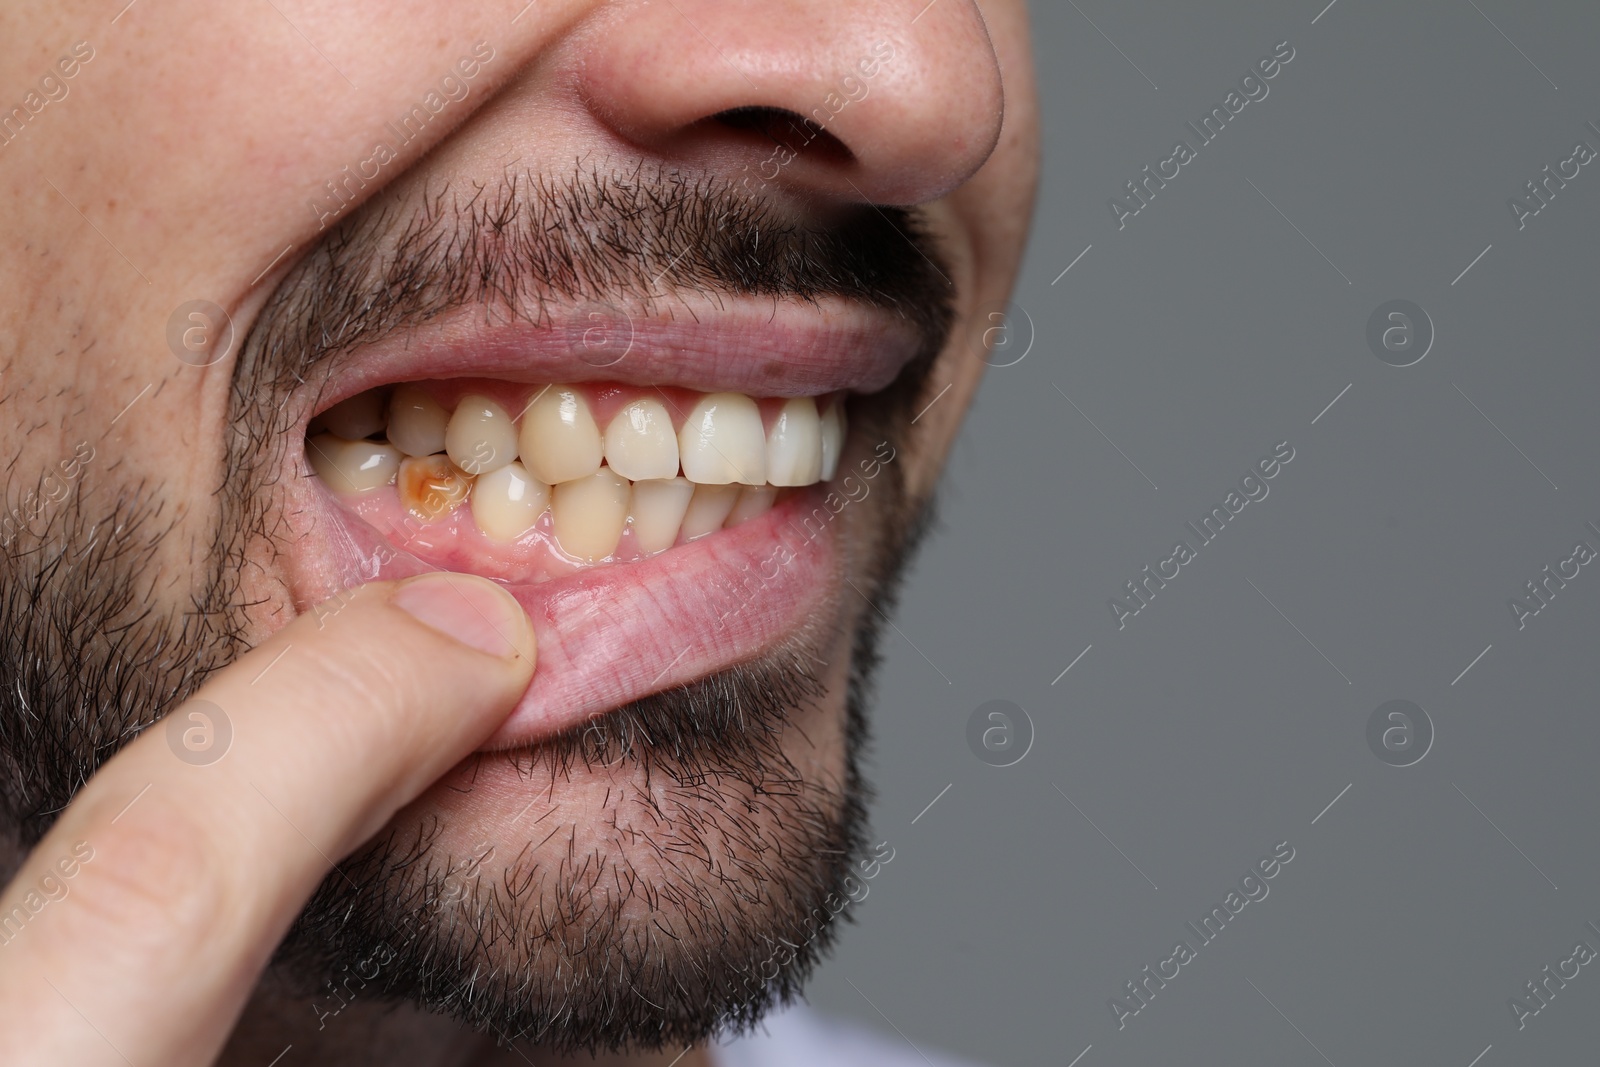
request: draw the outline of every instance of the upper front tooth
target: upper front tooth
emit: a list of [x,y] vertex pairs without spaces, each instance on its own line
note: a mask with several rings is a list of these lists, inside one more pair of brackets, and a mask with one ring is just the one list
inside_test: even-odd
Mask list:
[[603,455],[600,431],[582,394],[573,388],[550,386],[530,406],[521,424],[520,447],[522,462],[537,479],[551,485],[571,481],[593,474],[599,468]]
[[828,406],[821,416],[820,425],[821,449],[821,475],[823,480],[829,480],[833,478],[838,466],[846,431],[845,417],[842,403],[836,400]]
[[416,386],[407,384],[397,387],[390,402],[387,435],[390,443],[407,455],[414,456],[430,455],[444,450],[450,414],[428,392]]
[[498,403],[479,394],[463,397],[448,423],[445,438],[445,448],[451,459],[462,471],[473,475],[484,474],[499,469],[517,458],[517,431],[512,419]]
[[322,434],[307,441],[307,456],[315,473],[324,483],[340,492],[361,492],[389,484],[395,479],[401,458],[398,450],[382,442],[359,440],[346,440],[332,434]]
[[319,421],[328,431],[347,440],[360,440],[383,430],[385,426],[383,398],[373,389],[340,402],[322,414]]
[[630,483],[609,469],[600,469],[586,477],[557,484],[553,490],[553,529],[561,549],[571,555],[591,562],[611,555],[616,549],[624,529],[629,505]]
[[773,486],[805,486],[819,481],[822,469],[822,443],[820,422],[814,401],[808,397],[796,397],[785,402],[767,434],[767,481]]
[[695,488],[693,484],[680,476],[667,479],[645,480],[634,482],[630,508],[635,538],[641,552],[652,553],[662,551],[674,545]]
[[685,477],[696,483],[717,485],[735,483],[757,485],[766,483],[766,441],[759,409],[750,397],[736,393],[717,393],[704,396],[692,409],[679,434],[680,455]]
[[472,514],[480,530],[492,540],[504,542],[514,541],[533,528],[549,505],[551,487],[532,479],[522,463],[514,462],[477,478],[473,486],[471,505]]
[[604,446],[606,463],[617,473],[630,480],[671,479],[677,474],[679,463],[679,447],[670,416],[664,405],[655,399],[646,397],[627,404],[612,419],[606,429]]

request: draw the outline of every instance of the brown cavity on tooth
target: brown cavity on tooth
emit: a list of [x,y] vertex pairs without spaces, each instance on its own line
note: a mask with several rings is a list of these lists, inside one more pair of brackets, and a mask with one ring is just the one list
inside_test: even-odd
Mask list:
[[458,468],[443,453],[425,457],[408,457],[399,464],[397,487],[401,503],[413,514],[426,522],[442,517],[467,500],[475,479]]

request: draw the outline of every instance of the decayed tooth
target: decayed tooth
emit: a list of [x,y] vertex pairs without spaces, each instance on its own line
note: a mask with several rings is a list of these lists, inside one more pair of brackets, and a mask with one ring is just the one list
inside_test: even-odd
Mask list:
[[490,539],[503,542],[516,540],[534,527],[550,503],[550,487],[532,478],[521,463],[514,462],[477,478],[472,488],[471,509],[478,528]]
[[765,435],[759,409],[750,397],[736,393],[717,393],[704,396],[693,408],[679,434],[680,455],[684,476],[697,484],[716,485],[735,483],[758,485],[767,482]]
[[517,458],[518,445],[516,428],[511,418],[497,402],[480,395],[469,395],[461,399],[446,428],[446,451],[457,467],[470,475],[481,475],[500,469]]
[[553,525],[556,538],[563,551],[586,561],[604,559],[615,551],[624,529],[629,507],[630,483],[608,469],[600,469],[586,477],[554,485],[553,493]]
[[399,451],[384,443],[364,440],[347,440],[331,434],[322,434],[307,440],[307,456],[317,477],[334,490],[342,492],[362,492],[394,482],[401,459]]
[[770,484],[761,486],[749,486],[742,489],[736,502],[723,523],[724,528],[734,527],[764,514],[772,508],[778,489]]
[[724,521],[736,502],[743,488],[734,484],[710,485],[696,485],[683,519],[682,532],[685,541],[691,541],[721,529]]
[[328,432],[348,440],[357,440],[371,436],[385,428],[385,416],[383,399],[376,390],[370,390],[345,400],[327,410],[318,419]]
[[665,406],[655,399],[646,397],[627,404],[612,418],[605,431],[604,447],[606,463],[620,475],[631,480],[670,479],[677,475],[679,464],[679,447],[670,416]]
[[529,407],[523,419],[520,432],[520,451],[522,462],[535,478],[553,485],[583,478],[597,472],[603,455],[601,433],[582,394],[571,387],[550,386]]
[[402,385],[397,387],[390,401],[387,434],[390,443],[408,456],[425,456],[444,451],[450,413],[422,388],[412,385]]
[[767,434],[767,481],[773,486],[805,486],[817,482],[822,476],[822,447],[821,424],[814,401],[808,397],[796,397],[785,402]]
[[820,420],[821,460],[821,476],[824,481],[832,479],[837,469],[846,433],[845,415],[842,402],[833,401],[823,413]]
[[398,475],[398,493],[401,503],[420,518],[430,521],[447,514],[466,499],[472,488],[473,478],[456,468],[447,456],[441,454],[422,457],[407,457],[400,461]]
[[694,484],[681,477],[636,481],[633,487],[630,509],[635,537],[641,551],[651,553],[662,551],[674,545],[695,489]]

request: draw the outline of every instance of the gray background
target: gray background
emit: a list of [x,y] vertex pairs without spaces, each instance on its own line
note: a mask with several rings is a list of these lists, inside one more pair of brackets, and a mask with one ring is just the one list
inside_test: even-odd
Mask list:
[[[1590,164],[1520,233],[1505,201],[1600,124],[1600,5],[1337,0],[1191,4],[1051,0],[1034,5],[1047,148],[1039,212],[1016,300],[1032,320],[1033,346],[1020,364],[990,372],[948,472],[943,529],[919,560],[891,637],[873,756],[876,834],[897,848],[812,991],[815,1004],[994,1065],[1209,1063],[1459,1065],[1592,1062],[1600,1031],[1600,966],[1589,966],[1519,1033],[1506,1001],[1600,923],[1594,772],[1600,668],[1600,567],[1587,567],[1519,632],[1507,602],[1600,522],[1594,353],[1600,165]],[[1105,201],[1156,160],[1281,39],[1298,52],[1270,87],[1119,233]],[[1280,440],[1297,451],[1270,487],[1120,632],[1105,602],[1180,537]],[[1297,856],[1219,937],[1120,1032],[1106,1000],[1159,958],[1274,844],[1287,839]],[[1394,297],[1420,303],[1438,330],[1428,357],[1402,370],[1379,362],[1364,340],[1368,314]],[[1405,769],[1381,763],[1364,739],[1368,716],[1394,697],[1420,703],[1438,732],[1427,758]],[[997,697],[1023,705],[1037,732],[1027,757],[1004,770],[981,763],[965,741],[970,712]]]

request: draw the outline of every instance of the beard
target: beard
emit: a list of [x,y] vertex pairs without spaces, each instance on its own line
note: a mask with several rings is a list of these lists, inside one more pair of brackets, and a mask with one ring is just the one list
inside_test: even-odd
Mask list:
[[[490,835],[472,848],[470,820],[451,807],[404,812],[325,879],[279,949],[273,969],[321,1014],[335,1013],[347,994],[420,1006],[499,1038],[564,1052],[664,1048],[751,1026],[773,1005],[793,998],[838,932],[835,918],[867,862],[866,789],[859,768],[881,628],[906,562],[929,522],[927,501],[909,499],[900,465],[888,463],[873,495],[841,528],[846,572],[869,603],[846,632],[821,619],[765,657],[630,703],[565,734],[517,750],[477,754],[449,776],[458,794],[491,777],[548,808],[530,830]],[[0,809],[22,848],[31,845],[103,762],[250,645],[253,576],[291,546],[272,488],[311,403],[304,387],[354,348],[464,307],[553,323],[563,307],[622,300],[659,315],[680,295],[840,296],[896,311],[919,330],[922,352],[887,390],[851,401],[852,437],[906,447],[912,408],[950,328],[949,287],[932,241],[911,211],[849,209],[822,227],[796,226],[730,187],[663,173],[612,177],[589,170],[559,180],[506,178],[490,189],[421,188],[367,207],[325,237],[282,281],[244,340],[236,367],[214,521],[202,533],[179,532],[183,505],[156,487],[86,477],[60,502],[5,530],[0,559]],[[849,656],[842,708],[819,670],[830,652]],[[191,538],[192,574],[161,573],[176,536]]]

